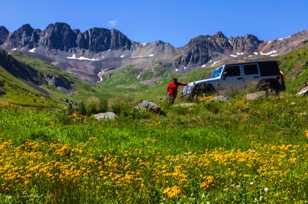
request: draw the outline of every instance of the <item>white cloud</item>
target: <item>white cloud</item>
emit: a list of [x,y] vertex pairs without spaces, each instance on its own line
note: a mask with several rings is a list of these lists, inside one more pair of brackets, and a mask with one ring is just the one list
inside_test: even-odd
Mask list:
[[108,21],[109,26],[112,28],[113,28],[117,27],[118,23],[118,21],[113,19],[113,20]]

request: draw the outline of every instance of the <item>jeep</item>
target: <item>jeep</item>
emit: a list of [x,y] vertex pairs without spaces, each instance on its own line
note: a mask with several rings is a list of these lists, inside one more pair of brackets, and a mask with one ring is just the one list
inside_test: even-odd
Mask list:
[[254,87],[259,90],[263,90],[267,91],[269,90],[274,91],[277,93],[285,89],[284,78],[283,74],[280,70],[277,61],[259,61],[257,62],[252,62],[232,64],[225,64],[213,70],[210,75],[210,78],[189,83],[183,90],[183,96],[188,96],[192,97],[204,95],[210,95],[216,93],[222,94],[226,94],[242,90],[248,87]]

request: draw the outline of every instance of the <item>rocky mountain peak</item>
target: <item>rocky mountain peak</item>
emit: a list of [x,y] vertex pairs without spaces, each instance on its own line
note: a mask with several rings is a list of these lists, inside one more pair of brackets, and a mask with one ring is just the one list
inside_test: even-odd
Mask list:
[[9,35],[9,32],[7,28],[3,26],[0,26],[0,45],[2,45],[5,41]]
[[41,31],[38,29],[36,29],[32,28],[30,24],[25,24],[15,31],[9,36],[8,41],[7,43],[9,47],[14,48],[20,48],[24,47],[28,48],[32,48],[36,46],[37,46],[39,39]]
[[228,38],[224,35],[224,33],[220,31],[216,33],[212,36],[215,38],[226,38],[224,39]]
[[41,36],[40,42],[40,46],[41,45],[49,49],[55,49],[67,51],[71,48],[75,47],[76,45],[76,41],[77,35],[71,28],[69,24],[63,23],[58,22],[58,23],[48,25],[48,26],[43,32]]

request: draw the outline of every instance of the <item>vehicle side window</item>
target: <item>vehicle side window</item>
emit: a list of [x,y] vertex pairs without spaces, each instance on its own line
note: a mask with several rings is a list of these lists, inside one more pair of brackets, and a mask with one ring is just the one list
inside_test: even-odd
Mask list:
[[227,66],[224,73],[224,76],[228,77],[239,76],[240,76],[240,66],[236,65],[233,66],[232,64],[231,66]]
[[273,61],[268,61],[270,62],[259,62],[260,72],[261,76],[272,76],[279,75],[279,68],[277,63]]
[[247,65],[244,65],[244,71],[245,75],[257,75],[258,73],[258,69],[257,64],[251,64]]

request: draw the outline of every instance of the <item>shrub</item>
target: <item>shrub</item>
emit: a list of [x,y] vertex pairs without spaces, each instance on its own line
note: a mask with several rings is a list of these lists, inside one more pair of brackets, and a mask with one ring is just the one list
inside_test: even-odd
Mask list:
[[79,110],[78,110],[81,114],[85,115],[89,115],[94,114],[101,112],[106,112],[108,109],[108,104],[107,100],[103,100],[97,97],[93,96],[92,96],[83,101],[79,104]]

